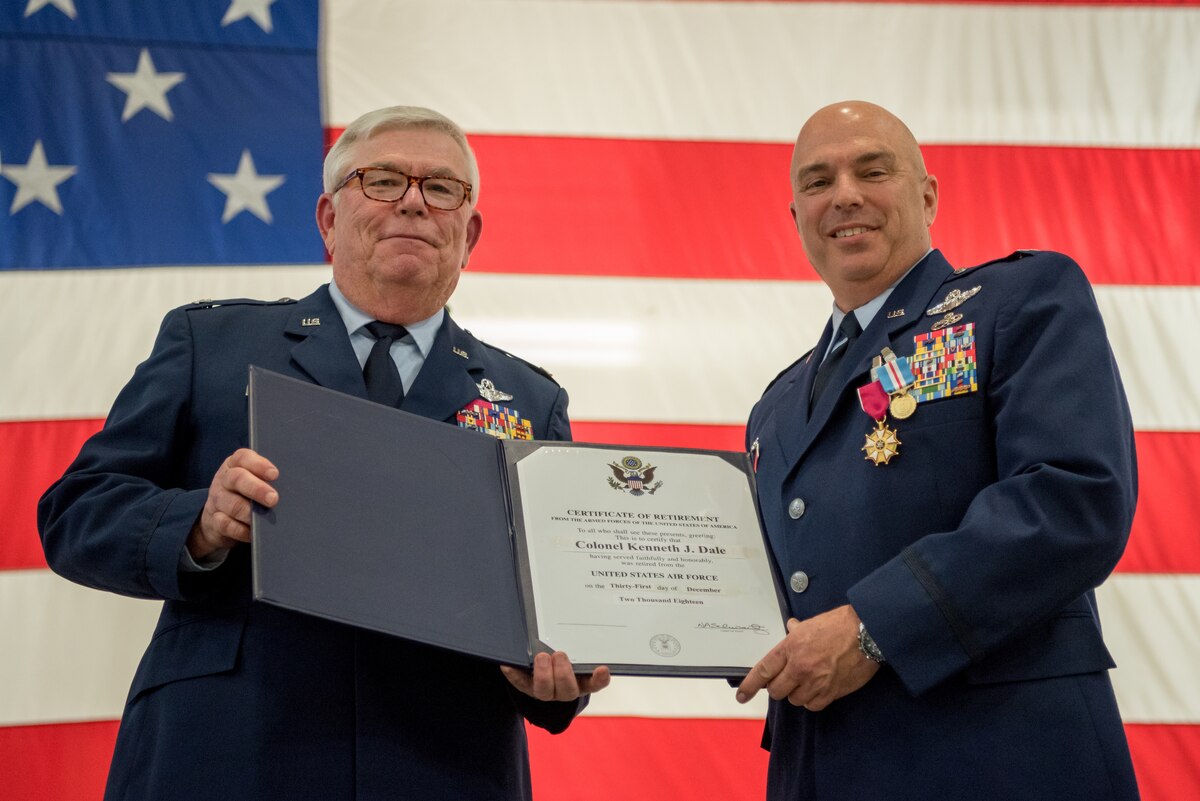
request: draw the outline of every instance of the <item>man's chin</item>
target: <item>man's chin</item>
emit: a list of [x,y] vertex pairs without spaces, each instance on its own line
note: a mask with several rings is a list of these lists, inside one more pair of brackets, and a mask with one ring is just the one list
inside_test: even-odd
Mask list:
[[430,252],[420,254],[397,249],[389,251],[377,252],[374,259],[375,273],[393,280],[421,280],[423,276],[426,281],[432,280],[438,273],[438,264],[430,259]]
[[844,280],[856,281],[868,278],[880,272],[884,266],[885,258],[864,248],[863,252],[837,254],[829,261],[829,270],[833,275],[840,276]]
[[437,251],[437,247],[422,239],[405,237],[388,237],[378,241],[375,246],[377,251],[383,253],[391,255],[398,255],[411,254],[418,257],[429,258],[430,254]]
[[428,260],[404,257],[391,258],[379,263],[373,272],[377,285],[384,291],[424,297],[441,294],[449,284],[451,291],[457,282],[457,275],[449,279],[439,264],[431,264]]

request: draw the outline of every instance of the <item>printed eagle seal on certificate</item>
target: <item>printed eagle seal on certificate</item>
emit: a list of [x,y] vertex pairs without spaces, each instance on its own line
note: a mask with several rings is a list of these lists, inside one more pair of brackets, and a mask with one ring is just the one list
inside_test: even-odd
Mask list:
[[645,494],[654,494],[664,483],[660,480],[651,485],[654,480],[655,466],[644,464],[640,458],[633,456],[625,456],[618,462],[608,463],[614,475],[608,478],[609,485],[618,490],[637,496]]

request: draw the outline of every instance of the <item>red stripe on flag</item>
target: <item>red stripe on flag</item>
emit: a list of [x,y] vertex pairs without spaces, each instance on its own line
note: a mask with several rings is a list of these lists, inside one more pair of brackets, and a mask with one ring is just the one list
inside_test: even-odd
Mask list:
[[1129,724],[1125,727],[1143,801],[1185,801],[1200,799],[1200,725]]
[[619,445],[671,447],[739,451],[745,451],[744,426],[587,421],[572,421],[572,432],[574,440],[581,442],[600,443]]
[[[469,269],[485,272],[724,279],[819,280],[805,258],[789,213],[791,144],[610,139],[472,134],[470,138],[485,178],[480,203],[488,227]],[[996,145],[924,145],[928,171],[939,178],[941,205],[933,231],[934,243],[956,266],[970,266],[1025,248],[1062,251],[1077,260],[1095,284],[1190,285],[1200,283],[1200,270],[1177,254],[1200,252],[1200,229],[1191,222],[1191,211],[1200,204],[1200,186],[1179,177],[1200,174],[1200,150]],[[343,129],[326,130],[331,144]]]
[[[1180,487],[1200,486],[1200,472],[1190,455],[1200,450],[1200,432],[1137,432],[1140,498],[1129,545],[1117,571],[1132,573],[1200,573],[1200,494],[1179,491]],[[46,567],[36,529],[36,503],[42,492],[58,478],[77,453],[84,440],[103,424],[98,420],[0,422],[0,476],[9,477],[0,484],[0,505],[4,523],[0,540],[0,569],[20,569]],[[744,450],[744,426],[597,421],[573,421],[572,426],[576,441],[635,446],[658,446],[738,451]]]
[[1200,470],[1194,457],[1200,447],[1200,433],[1160,432],[1136,432],[1139,497],[1129,544],[1118,568],[1119,572],[1140,573],[1200,573],[1200,494],[1194,490],[1200,486]]
[[41,801],[100,801],[114,747],[118,725],[115,721],[8,727],[0,726],[0,795],[7,799],[37,799]]
[[[533,784],[536,797],[604,801],[612,799],[656,799],[719,798],[729,801],[763,798],[767,754],[758,747],[762,724],[754,720],[609,718],[585,716],[576,721],[564,735],[552,736],[539,729],[529,727]],[[116,721],[0,727],[0,785],[6,798],[37,798],[43,801],[100,801],[117,730]],[[1144,801],[1178,801],[1200,798],[1200,725],[1126,724],[1126,729]],[[620,770],[596,770],[597,765],[620,765]]]
[[[609,799],[685,799],[689,798],[760,799],[764,796],[767,753],[758,747],[763,723],[752,720],[608,718],[585,716],[576,721],[566,733],[555,737],[529,726],[534,793],[536,797],[605,801]],[[1182,801],[1200,798],[1200,725],[1126,724],[1126,728],[1143,801]],[[595,765],[620,764],[621,770],[596,772]]]
[[[1200,471],[1192,457],[1200,445],[1200,433],[1169,432],[1135,432],[1138,455],[1140,496],[1128,547],[1116,570],[1127,573],[1200,573],[1200,494],[1179,491],[1180,487],[1200,487]],[[685,425],[578,421],[572,423],[574,438],[579,441],[651,446],[695,448],[739,451],[744,449],[744,427],[719,425]]]
[[103,420],[59,420],[47,421],[0,422],[0,550],[0,569],[42,568],[46,566],[36,526],[36,505],[42,493],[59,478],[74,458],[85,440],[102,426]]
[[1200,230],[1190,221],[1200,199],[1200,187],[1183,177],[1200,175],[1200,150],[945,145],[924,147],[928,170],[939,177],[940,205],[933,231],[934,242],[955,265],[965,266],[998,257],[1015,248],[1057,250],[1074,257],[1095,284],[1190,285],[1200,283],[1200,271],[1190,259],[1178,257],[1200,244]]
[[[817,280],[806,260],[788,212],[790,145],[716,142],[659,141],[474,135],[471,139],[486,177],[480,202],[488,227],[470,269],[495,272],[737,279]],[[1200,231],[1190,217],[1200,202],[1200,188],[1179,176],[1200,174],[1200,150],[933,145],[924,147],[928,169],[938,177],[942,203],[933,231],[934,242],[956,266],[970,266],[1024,248],[1058,250],[1073,256],[1096,284],[1183,285],[1200,283],[1196,265],[1178,254],[1200,252]]]

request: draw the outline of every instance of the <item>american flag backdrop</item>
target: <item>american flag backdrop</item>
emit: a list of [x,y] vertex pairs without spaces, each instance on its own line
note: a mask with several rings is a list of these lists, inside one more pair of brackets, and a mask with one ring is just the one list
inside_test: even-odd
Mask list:
[[[1129,550],[1098,594],[1107,638],[1119,666],[1113,674],[1144,798],[1153,801],[1200,799],[1200,371],[1190,349],[1200,341],[1200,10],[1198,2],[916,3],[573,0],[0,0],[0,799],[99,800],[125,693],[159,606],[75,587],[46,570],[35,528],[35,501],[74,456],[150,346],[165,310],[201,298],[303,296],[329,276],[313,219],[324,147],[359,113],[396,102],[436,107],[466,127],[481,163],[484,236],[450,305],[457,320],[482,338],[547,367],[569,391],[577,440],[741,449],[744,418],[768,380],[816,342],[832,299],[806,262],[788,214],[790,141],[811,110],[856,97],[886,105],[913,127],[942,190],[933,243],[960,267],[1029,247],[1070,253],[1092,279],[1133,408],[1142,485]],[[619,678],[562,737],[531,733],[535,796],[558,799],[757,799],[763,795],[766,754],[757,748],[765,704],[738,707],[724,682]]]

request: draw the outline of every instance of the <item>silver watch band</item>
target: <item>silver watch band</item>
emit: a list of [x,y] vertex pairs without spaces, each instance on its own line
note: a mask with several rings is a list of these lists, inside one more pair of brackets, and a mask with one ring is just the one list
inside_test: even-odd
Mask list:
[[881,650],[866,629],[865,624],[860,621],[859,628],[858,644],[861,652],[871,661],[881,664],[886,661]]

